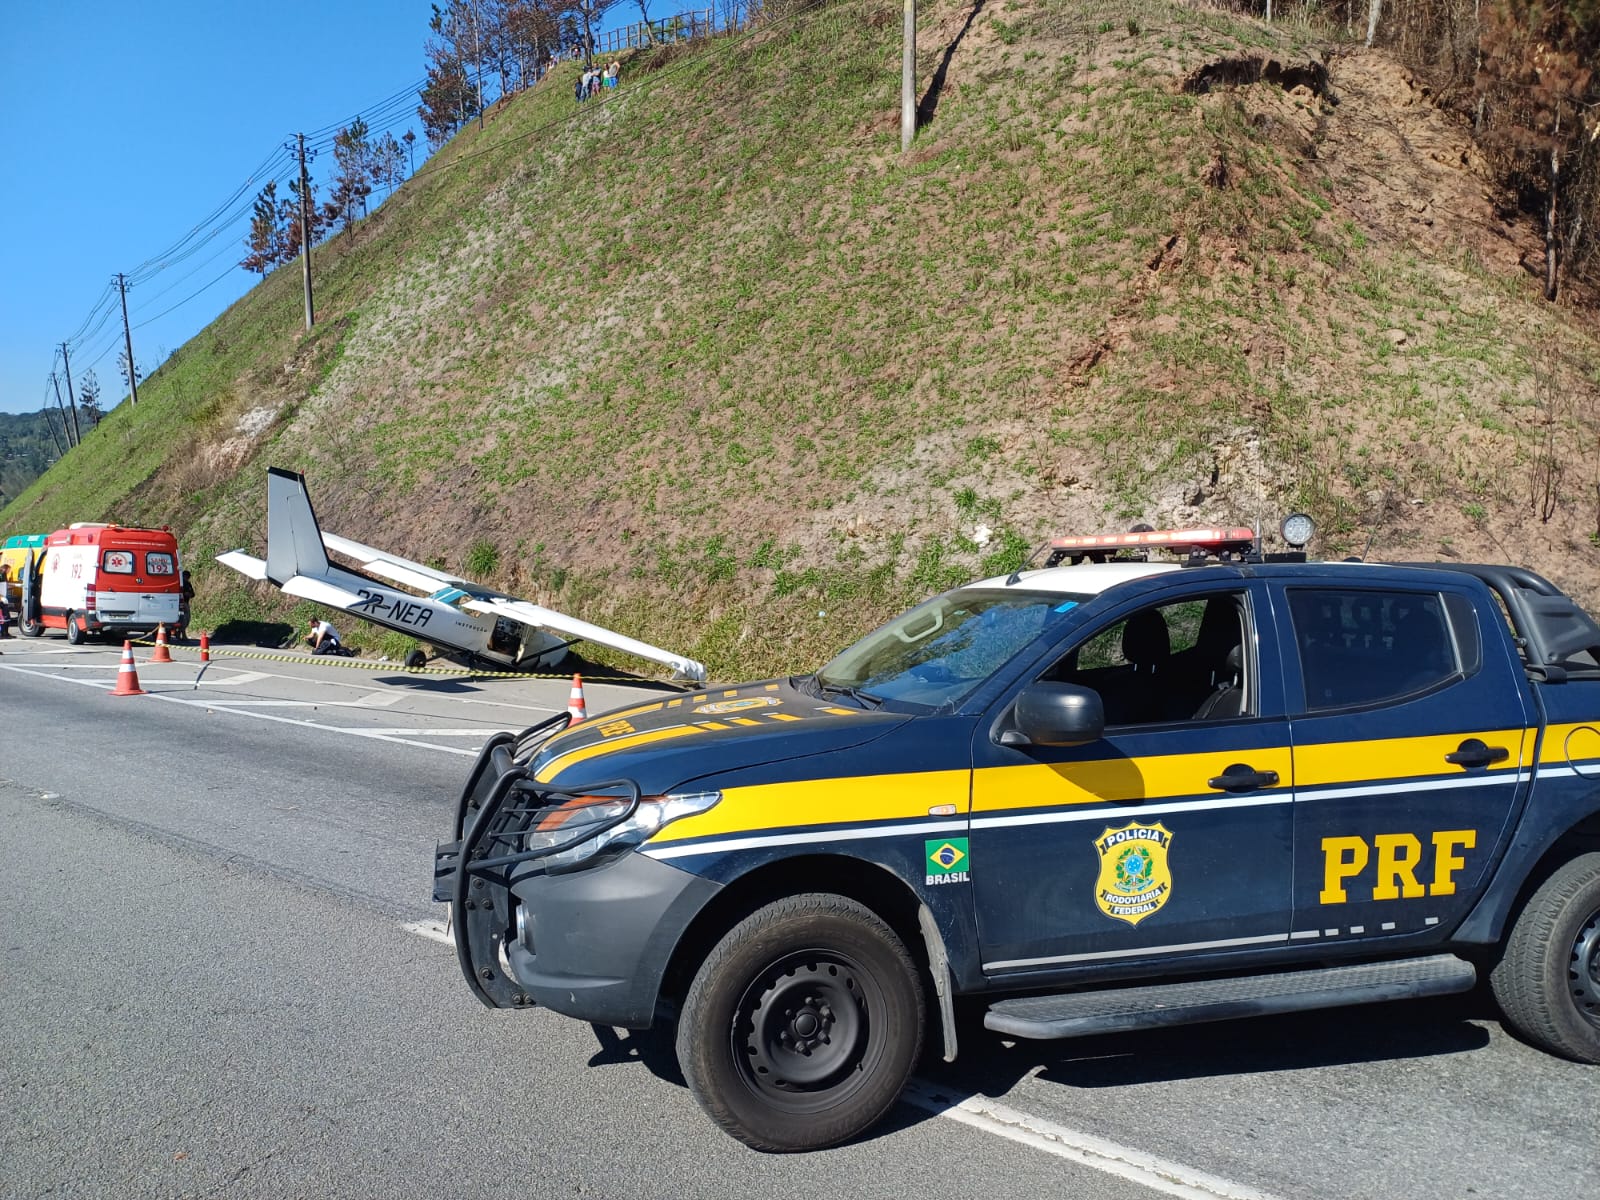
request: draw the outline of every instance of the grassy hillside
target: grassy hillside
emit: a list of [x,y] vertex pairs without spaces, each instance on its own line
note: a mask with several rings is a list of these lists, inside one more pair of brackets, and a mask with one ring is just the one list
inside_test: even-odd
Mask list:
[[[618,94],[577,107],[564,71],[464,132],[365,224],[316,253],[319,325],[303,332],[298,265],[278,270],[193,341],[0,518],[7,533],[89,518],[172,523],[193,565],[232,545],[261,546],[266,465],[305,470],[327,529],[494,580],[524,594],[704,658],[719,677],[791,669],[816,661],[912,598],[1016,561],[1051,533],[1202,520],[1252,521],[1302,506],[1323,522],[1322,554],[1513,558],[1599,601],[1596,325],[1588,314],[1544,305],[1517,257],[1536,250],[1535,231],[1504,220],[1460,133],[1388,60],[1321,41],[1314,29],[1265,25],[1173,2],[924,4],[918,72],[929,117],[911,154],[898,154],[899,6],[848,0],[739,38],[633,56]],[[202,617],[249,614],[266,603],[214,569],[198,573]]]

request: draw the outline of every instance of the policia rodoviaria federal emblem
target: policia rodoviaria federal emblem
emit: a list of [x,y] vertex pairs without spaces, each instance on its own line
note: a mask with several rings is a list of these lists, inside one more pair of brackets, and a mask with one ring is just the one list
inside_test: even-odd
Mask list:
[[1119,829],[1106,828],[1094,843],[1101,862],[1095,888],[1096,904],[1105,915],[1136,925],[1162,908],[1169,897],[1173,885],[1167,858],[1173,834],[1162,824],[1147,825],[1132,823]]

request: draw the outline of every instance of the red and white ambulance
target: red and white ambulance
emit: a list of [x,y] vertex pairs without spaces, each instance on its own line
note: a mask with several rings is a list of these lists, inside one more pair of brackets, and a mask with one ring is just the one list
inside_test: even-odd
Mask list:
[[25,576],[17,630],[24,636],[37,637],[47,629],[65,629],[68,641],[76,645],[92,635],[116,639],[148,634],[163,624],[171,626],[179,621],[181,581],[176,537],[167,529],[144,529],[94,523],[77,523],[47,535],[43,550]]

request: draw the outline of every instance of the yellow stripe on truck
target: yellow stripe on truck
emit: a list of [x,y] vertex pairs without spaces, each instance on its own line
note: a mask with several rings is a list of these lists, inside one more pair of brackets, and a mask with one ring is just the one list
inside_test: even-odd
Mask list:
[[1515,769],[1526,758],[1525,737],[1530,731],[1516,728],[1496,731],[1431,735],[1422,737],[1368,740],[1296,746],[1295,753],[1296,787],[1304,789],[1328,785],[1354,784],[1460,772],[1461,768],[1446,761],[1445,756],[1456,751],[1467,737],[1475,738],[1491,746],[1504,746],[1511,754],[1495,767]]
[[900,819],[927,818],[932,807],[951,804],[959,814],[966,812],[970,772],[964,769],[821,779],[725,789],[722,801],[709,811],[673,823],[650,841],[657,844],[694,838],[793,827],[818,827]]
[[548,783],[561,771],[568,767],[593,757],[622,749],[655,743],[702,732],[699,727],[691,725],[679,725],[640,733],[629,736],[597,742],[556,756],[544,764],[535,777],[538,783]]
[[980,768],[973,774],[973,814],[1026,808],[1126,802],[1189,796],[1212,792],[1207,780],[1222,773],[1227,766],[1243,762],[1258,770],[1278,772],[1279,784],[1259,790],[1263,793],[1289,788],[1293,782],[1290,748],[1273,748],[1229,749],[1194,754],[1102,759],[1065,763]]

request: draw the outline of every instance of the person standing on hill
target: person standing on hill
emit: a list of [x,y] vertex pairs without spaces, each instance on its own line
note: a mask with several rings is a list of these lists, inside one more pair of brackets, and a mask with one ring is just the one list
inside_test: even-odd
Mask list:
[[586,72],[579,76],[575,88],[575,100],[580,103],[584,101],[587,95],[588,76]]
[[610,89],[615,89],[618,85],[618,80],[620,73],[620,62],[614,58],[606,69],[605,78],[605,86]]

